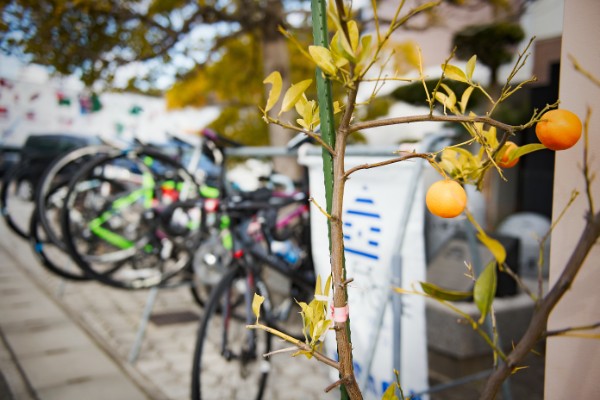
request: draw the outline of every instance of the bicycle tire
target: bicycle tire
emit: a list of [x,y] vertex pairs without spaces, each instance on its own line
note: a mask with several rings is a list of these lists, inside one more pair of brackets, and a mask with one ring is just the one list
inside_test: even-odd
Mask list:
[[39,213],[34,211],[31,218],[29,231],[30,235],[29,239],[35,255],[42,266],[52,273],[64,279],[72,281],[87,281],[91,279],[70,257],[68,253],[62,248],[58,246],[48,238],[46,231],[42,226],[39,217]]
[[[71,176],[89,160],[101,155],[117,152],[115,148],[105,145],[90,145],[72,150],[54,160],[44,172],[37,186],[34,199],[38,222],[44,230],[46,236],[46,240],[66,251],[64,242],[61,234],[60,227],[52,222],[53,218],[48,211],[49,207],[55,212],[60,212],[64,198],[66,194]],[[60,186],[64,186],[64,191],[57,190]]]
[[[254,323],[255,318],[250,309],[254,290],[248,287],[248,277],[245,270],[234,265],[224,276],[211,293],[199,325],[193,357],[192,372],[192,400],[248,399],[259,400],[263,397],[270,369],[269,359],[262,356],[271,350],[271,335],[261,330],[251,330],[246,328],[247,324]],[[256,347],[252,355],[243,348],[247,340],[252,340]]]
[[[188,243],[186,236],[170,237],[164,232],[159,235],[157,229],[160,218],[155,214],[160,207],[161,198],[154,198],[159,204],[150,205],[135,201],[126,208],[115,211],[112,201],[119,198],[119,194],[130,194],[142,187],[130,182],[122,183],[127,190],[108,197],[96,195],[94,191],[87,192],[83,187],[94,182],[101,176],[109,181],[119,182],[119,178],[102,175],[107,172],[128,175],[131,168],[139,168],[150,172],[157,185],[161,178],[160,174],[168,173],[170,179],[184,182],[191,187],[188,194],[192,196],[198,193],[198,188],[192,176],[179,164],[163,153],[151,148],[141,148],[115,154],[100,156],[85,164],[71,180],[61,216],[61,228],[67,251],[79,266],[87,273],[100,282],[114,287],[126,289],[142,289],[157,286],[176,285],[182,283],[177,277],[184,279],[182,272],[188,269],[191,258],[189,246],[194,243]],[[110,241],[90,233],[89,222],[106,212],[110,213],[113,224],[116,220],[118,227],[111,226],[112,233],[119,229],[118,234],[127,239],[128,247],[124,248]],[[160,173],[145,165],[145,157],[150,157],[155,168],[162,168]],[[167,259],[162,253],[167,245],[173,248]],[[153,195],[159,189],[153,187]],[[104,189],[99,187],[100,193]],[[140,177],[134,174],[135,179]]]
[[0,207],[1,213],[10,230],[18,236],[26,240],[29,238],[29,220],[34,209],[34,203],[32,202],[33,194],[33,187],[30,185],[26,190],[26,181],[22,179],[27,169],[27,161],[21,161],[15,165],[8,171],[3,179],[0,195]]

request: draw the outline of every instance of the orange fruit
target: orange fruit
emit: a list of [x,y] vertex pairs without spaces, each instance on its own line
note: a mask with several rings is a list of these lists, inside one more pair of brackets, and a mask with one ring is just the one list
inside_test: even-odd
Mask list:
[[508,141],[503,146],[504,150],[502,156],[498,162],[498,165],[502,168],[511,168],[515,166],[518,162],[520,158],[516,158],[511,161],[509,159],[512,153],[518,149],[518,146],[514,142]]
[[444,218],[453,218],[461,214],[467,205],[467,197],[464,189],[458,182],[447,179],[438,181],[431,185],[426,194],[426,203],[427,207],[432,214]]
[[561,109],[555,109],[547,112],[542,116],[535,129],[537,136],[541,143],[545,145],[548,149],[555,150],[565,150],[575,145],[581,136],[582,132],[582,125],[581,121],[577,115],[567,110]]

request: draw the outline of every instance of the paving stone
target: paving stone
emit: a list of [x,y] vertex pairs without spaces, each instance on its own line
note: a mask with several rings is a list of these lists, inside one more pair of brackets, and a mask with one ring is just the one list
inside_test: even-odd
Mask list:
[[7,339],[11,344],[14,349],[18,349],[19,356],[33,356],[56,353],[69,348],[82,348],[90,344],[90,340],[79,328],[74,326],[70,323],[63,323],[48,326],[42,329],[25,331],[21,330],[9,330],[5,333]]
[[150,398],[140,391],[132,388],[131,384],[118,375],[95,375],[93,379],[88,379],[74,380],[67,385],[63,385],[44,388],[38,392],[40,398],[46,400],[79,400],[83,399],[88,400],[147,400]]

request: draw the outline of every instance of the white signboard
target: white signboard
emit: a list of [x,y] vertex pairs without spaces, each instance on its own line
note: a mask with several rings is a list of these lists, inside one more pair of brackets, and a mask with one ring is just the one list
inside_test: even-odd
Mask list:
[[[401,315],[394,315],[391,299],[399,294],[393,293],[393,265],[402,260],[398,284],[406,288],[417,282],[425,280],[424,217],[424,199],[420,176],[416,177],[418,163],[413,160],[383,167],[355,172],[347,182],[344,200],[343,222],[347,277],[355,279],[349,286],[349,308],[355,371],[365,398],[380,399],[387,386],[394,382],[394,353],[398,356],[401,384],[406,395],[428,389],[428,373],[424,299],[419,296],[401,296]],[[311,212],[313,254],[317,273],[324,277],[330,275],[328,240],[325,216],[313,204]],[[325,208],[322,160],[320,155],[307,155],[305,147],[299,162],[309,167],[310,195]],[[380,157],[346,156],[346,169],[364,163],[373,163],[385,159]],[[334,334],[328,334],[325,344],[327,355],[335,359],[337,355]],[[406,225],[400,226],[406,207],[410,207]],[[394,317],[400,318],[400,331],[394,334]],[[403,245],[399,250],[402,229],[407,229]],[[410,183],[417,178],[416,186]],[[394,349],[394,340],[399,349]]]

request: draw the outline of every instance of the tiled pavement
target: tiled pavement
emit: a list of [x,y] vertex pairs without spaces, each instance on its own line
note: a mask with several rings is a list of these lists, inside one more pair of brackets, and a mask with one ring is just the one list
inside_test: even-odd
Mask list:
[[[189,400],[191,360],[198,317],[202,311],[194,302],[186,287],[159,291],[136,362],[128,362],[150,291],[129,291],[114,289],[94,282],[67,283],[44,270],[34,256],[28,243],[12,234],[0,220],[0,372],[0,400],[54,399],[59,400],[121,400],[151,399],[149,400]],[[286,353],[273,358],[266,400],[337,399],[339,394],[322,392],[330,384],[324,365],[299,357],[292,360]],[[490,367],[490,359],[461,362],[430,352],[429,359],[431,383],[437,385]],[[529,368],[512,379],[513,399],[537,400],[543,398],[543,362],[541,357],[532,357]],[[456,388],[431,395],[429,400],[468,400],[476,398],[481,382],[473,382]],[[6,382],[10,386],[12,397],[6,392]],[[190,315],[194,318],[172,318]]]
[[[109,399],[113,400],[158,399],[189,400],[191,360],[198,318],[171,318],[171,323],[160,323],[161,317],[186,316],[199,316],[202,311],[194,302],[188,289],[184,287],[159,291],[153,308],[152,317],[147,326],[137,360],[128,362],[148,296],[150,291],[128,291],[111,288],[94,282],[66,282],[45,271],[35,258],[28,243],[12,234],[2,221],[0,227],[0,332],[3,340],[0,355],[0,368],[16,399]],[[326,395],[322,390],[330,384],[324,366],[302,358],[291,359],[285,354],[273,358],[273,370],[268,387],[267,399],[331,399],[340,397],[332,393]]]

